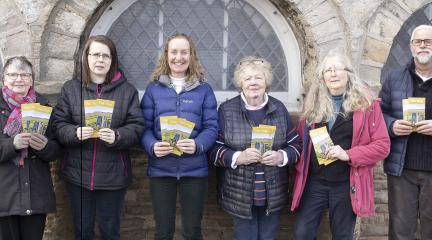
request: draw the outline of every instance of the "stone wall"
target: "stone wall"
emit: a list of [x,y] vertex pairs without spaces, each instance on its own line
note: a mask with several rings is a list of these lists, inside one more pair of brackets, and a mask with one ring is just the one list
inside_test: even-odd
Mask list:
[[[306,89],[320,58],[330,49],[341,46],[351,55],[362,78],[369,82],[377,91],[380,87],[380,72],[387,58],[393,39],[406,19],[415,11],[430,2],[421,0],[267,0],[275,5],[286,18],[299,42],[303,66],[303,82]],[[2,62],[9,56],[22,54],[28,56],[35,65],[36,77],[36,88],[39,92],[49,95],[54,102],[63,83],[72,77],[75,71],[80,48],[100,15],[104,12],[112,0],[0,0],[0,55]],[[148,189],[148,180],[146,176],[146,160],[141,150],[137,148],[134,152],[133,164],[134,182],[127,193],[122,222],[122,239],[152,239],[154,226]],[[381,164],[375,170],[376,199],[377,217],[358,220],[357,235],[359,239],[387,239],[387,226],[388,218],[386,180]],[[217,206],[215,200],[215,171],[211,168],[210,187],[203,225],[206,239],[231,239],[232,227],[230,217]],[[58,214],[49,215],[45,239],[72,239],[71,214],[62,183],[56,175],[56,165],[52,168],[58,205]],[[280,239],[289,239],[292,231],[294,216],[286,210],[283,216],[280,234]],[[329,239],[328,221],[323,221],[320,233],[320,239]]]

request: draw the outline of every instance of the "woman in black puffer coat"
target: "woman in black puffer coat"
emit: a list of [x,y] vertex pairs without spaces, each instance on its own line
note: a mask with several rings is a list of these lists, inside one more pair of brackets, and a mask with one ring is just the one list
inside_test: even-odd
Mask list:
[[6,62],[1,76],[3,84],[0,100],[0,136],[0,239],[15,240],[27,240],[42,239],[46,220],[46,214],[55,212],[56,207],[49,162],[54,161],[60,152],[59,143],[53,138],[51,123],[49,123],[44,135],[37,133],[23,133],[21,109],[22,104],[33,103],[38,103],[42,105],[48,105],[48,101],[33,90],[33,74],[32,65],[24,56],[10,58]]
[[[129,155],[129,149],[140,140],[144,125],[144,120],[140,109],[137,90],[128,82],[118,67],[117,53],[113,42],[105,36],[95,36],[89,38],[83,50],[82,79],[68,81],[64,85],[54,113],[56,131],[58,139],[66,148],[65,156],[61,163],[60,175],[64,180],[71,202],[74,217],[75,231],[75,239],[93,239],[95,218],[97,217],[102,239],[120,239],[120,217],[123,203],[127,188],[131,184],[132,178],[131,163]],[[97,133],[97,137],[92,138],[93,128],[86,126],[84,114],[84,101],[92,99],[105,99],[115,101],[110,127],[100,129]]]

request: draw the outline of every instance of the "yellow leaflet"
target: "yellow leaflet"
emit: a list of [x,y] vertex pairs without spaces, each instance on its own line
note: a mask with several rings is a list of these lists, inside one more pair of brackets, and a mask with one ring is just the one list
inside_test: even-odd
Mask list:
[[114,111],[115,101],[103,99],[98,99],[94,100],[84,100],[85,114],[85,118],[86,126],[92,127],[95,131],[93,133],[92,138],[96,138],[99,130],[103,128],[109,128],[111,124],[113,109]]
[[326,127],[322,127],[316,129],[310,130],[309,134],[313,143],[315,152],[319,163],[321,166],[322,164],[327,165],[337,160],[332,160],[326,159],[325,153],[326,151],[329,147],[334,145],[327,131]]
[[22,132],[27,133],[31,133],[32,126],[34,121],[33,116],[35,115],[36,107],[37,106],[41,104],[37,103],[28,103],[26,104],[21,104],[21,108],[22,126]]
[[160,119],[161,138],[162,141],[167,142],[168,142],[168,127],[169,119],[175,119],[178,117],[176,116],[161,116]]
[[407,121],[411,122],[413,130],[414,131],[416,131],[416,127],[415,124],[420,121],[425,120],[425,109],[426,99],[424,98],[407,98],[409,99],[404,99],[402,100],[403,112],[403,119]]
[[[175,143],[180,140],[189,138],[191,133],[192,132],[195,125],[195,123],[183,118],[178,118],[177,121],[175,141]],[[182,153],[174,144],[174,149],[173,153],[180,156]]]
[[178,119],[176,115],[175,118],[170,118],[168,119],[167,132],[166,137],[167,137],[166,141],[170,143],[170,145],[174,147],[179,137],[179,136],[177,133],[177,123]]
[[255,148],[259,150],[262,154],[272,149],[274,135],[276,131],[276,126],[262,125],[257,126],[259,127],[253,127],[252,130],[251,144],[251,148]]
[[115,103],[115,101],[103,99],[98,99],[96,100],[98,105],[104,107],[114,109]]
[[29,104],[21,104],[22,112],[21,110],[22,118],[22,124],[23,132],[28,133],[38,133],[44,135],[47,128],[52,109],[51,107],[41,105],[38,103],[33,103]]

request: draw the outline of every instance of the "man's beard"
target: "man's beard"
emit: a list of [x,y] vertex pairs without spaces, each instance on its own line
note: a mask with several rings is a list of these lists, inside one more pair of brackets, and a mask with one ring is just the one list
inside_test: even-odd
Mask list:
[[432,52],[431,54],[430,52],[426,55],[415,54],[414,57],[420,64],[426,64],[430,62],[431,62],[432,58]]

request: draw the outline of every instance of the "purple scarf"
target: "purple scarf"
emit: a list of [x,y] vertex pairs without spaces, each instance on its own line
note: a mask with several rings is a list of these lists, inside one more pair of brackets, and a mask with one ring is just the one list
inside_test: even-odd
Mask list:
[[[22,131],[22,127],[21,104],[30,103],[36,103],[36,93],[32,86],[29,90],[26,96],[21,97],[8,88],[4,86],[2,89],[2,94],[4,99],[12,111],[3,130],[3,133],[13,138]],[[24,165],[24,159],[27,155],[28,152],[26,148],[21,151],[21,156],[16,163],[19,167]]]

